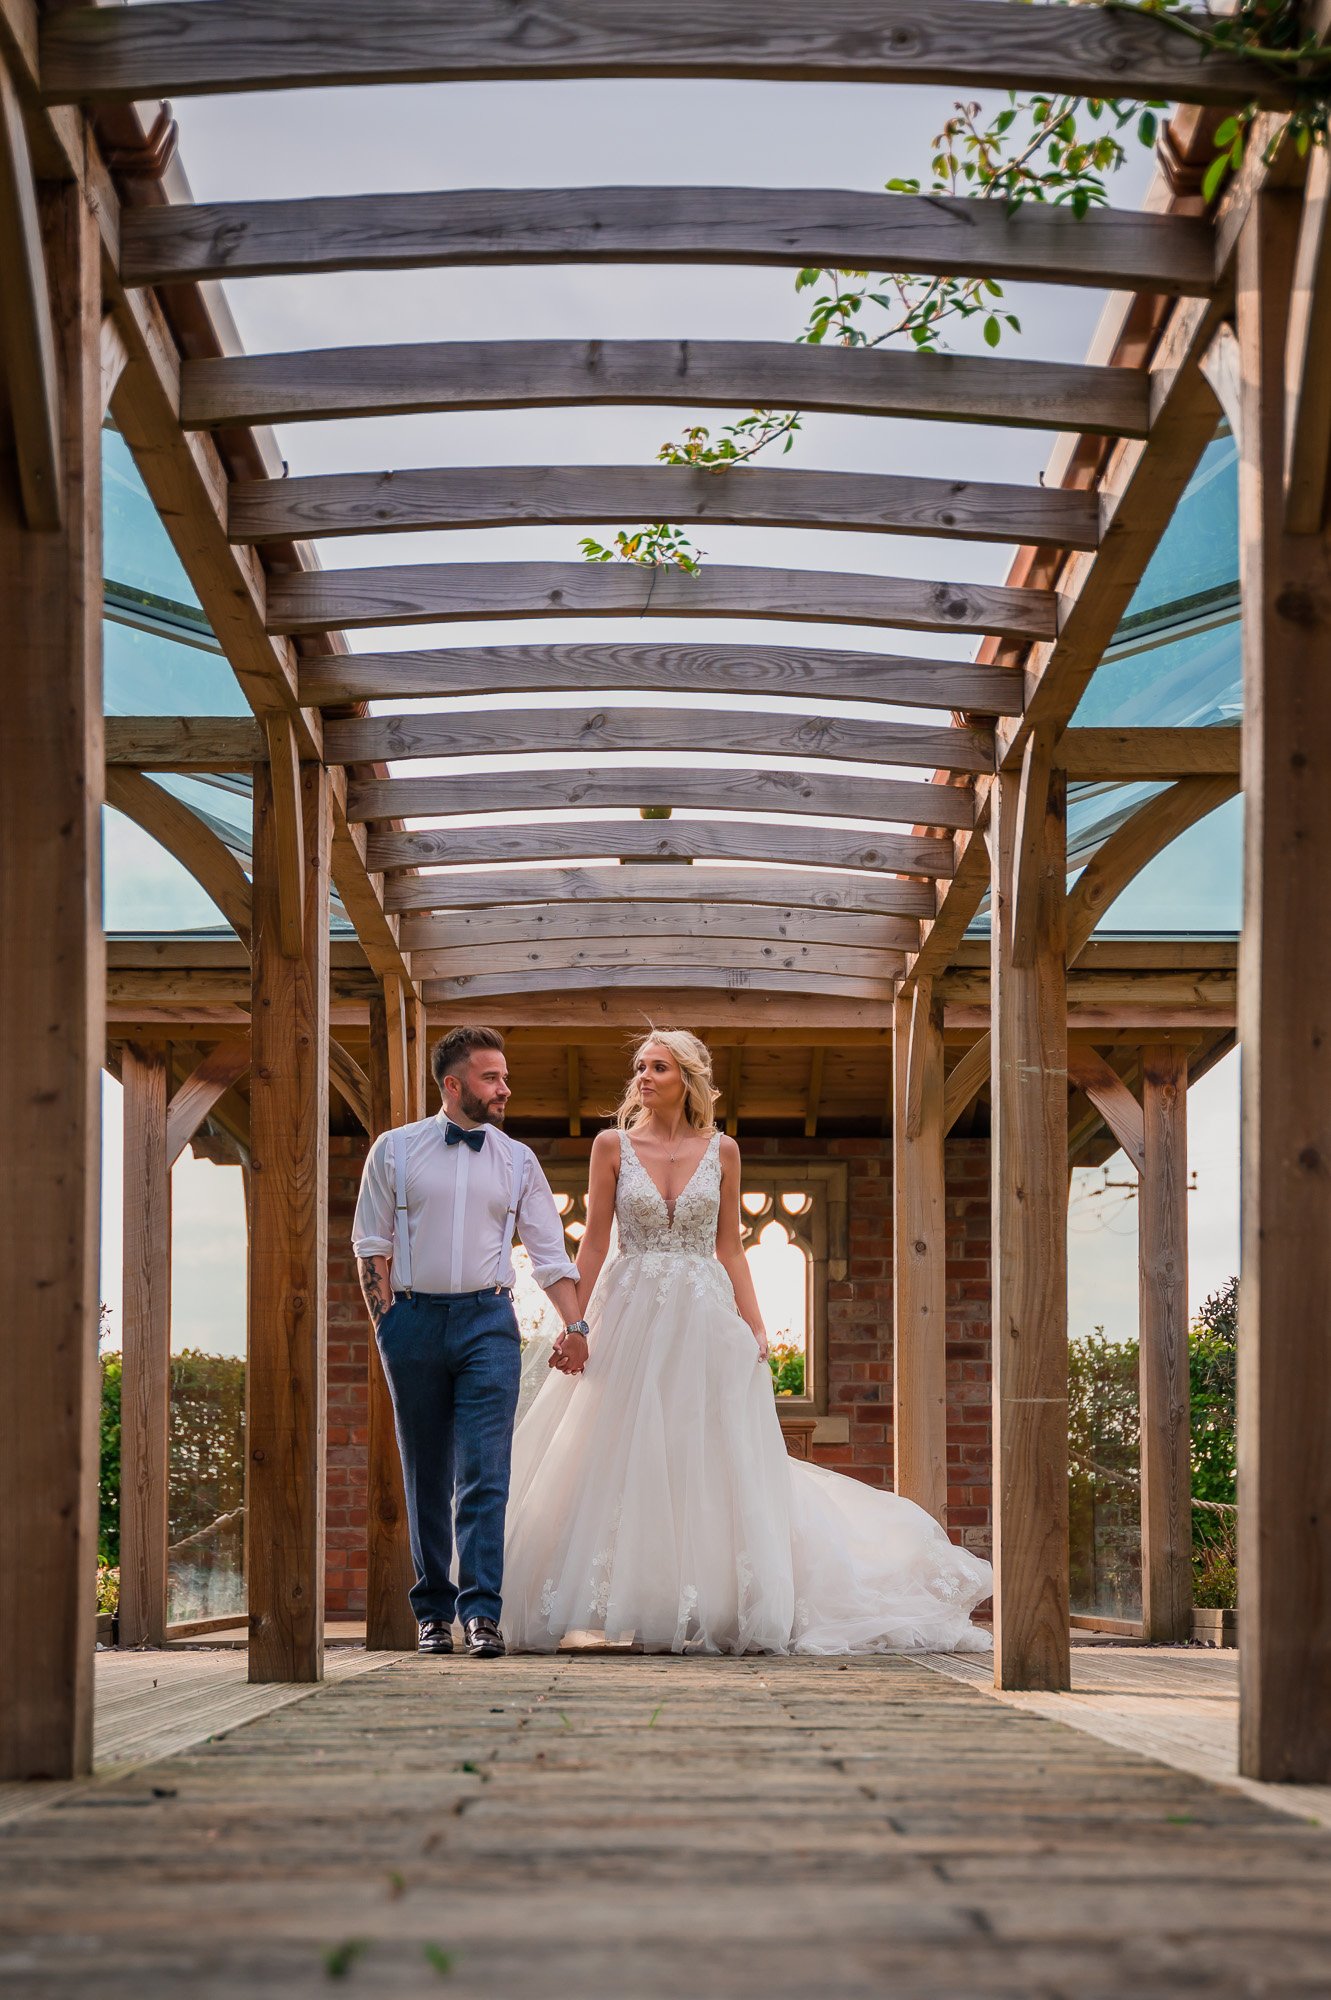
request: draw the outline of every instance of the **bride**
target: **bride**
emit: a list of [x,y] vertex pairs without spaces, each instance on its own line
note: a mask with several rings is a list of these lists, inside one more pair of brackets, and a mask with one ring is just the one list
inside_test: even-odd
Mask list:
[[580,1300],[590,1326],[588,1366],[580,1375],[544,1368],[550,1347],[534,1342],[524,1369],[524,1398],[541,1382],[515,1433],[505,1561],[503,1630],[510,1649],[541,1652],[566,1644],[638,1643],[649,1651],[836,1653],[896,1649],[987,1650],[991,1640],[969,1617],[992,1590],[991,1566],[951,1542],[931,1516],[909,1501],[788,1456],[775,1405],[765,1330],[741,1241],[739,1148],[711,1122],[717,1096],[706,1046],[688,1032],[662,1030],[640,1045],[615,1129],[596,1136],[591,1155],[586,1228],[578,1254]]

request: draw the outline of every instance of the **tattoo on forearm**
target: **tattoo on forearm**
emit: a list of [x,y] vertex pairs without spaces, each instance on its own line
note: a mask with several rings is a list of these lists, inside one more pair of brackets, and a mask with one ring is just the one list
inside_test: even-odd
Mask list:
[[365,1300],[373,1323],[376,1329],[387,1310],[389,1301],[385,1296],[383,1283],[375,1261],[362,1257],[358,1262],[358,1273]]

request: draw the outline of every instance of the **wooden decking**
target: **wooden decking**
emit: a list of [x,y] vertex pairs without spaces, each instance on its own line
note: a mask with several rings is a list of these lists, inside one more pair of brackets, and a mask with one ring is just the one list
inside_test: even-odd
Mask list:
[[[1308,1821],[988,1694],[919,1660],[721,1661],[602,1656],[481,1663],[401,1659],[344,1677],[153,1765],[67,1792],[0,1829],[0,1982],[25,2000],[322,1995],[334,1980],[370,1995],[598,1996],[632,2000],[684,1993],[784,1996],[1021,1996],[1021,2000],[1150,2000],[1187,1993],[1320,1997],[1331,1987],[1331,1835]],[[1130,1690],[1164,1656],[1169,1674],[1195,1673],[1205,1703],[1231,1667],[1204,1656],[1109,1655],[1078,1653],[1080,1676]],[[109,1663],[108,1679],[162,1665],[157,1679],[193,1676],[200,1710],[243,1685],[240,1657],[188,1654]]]

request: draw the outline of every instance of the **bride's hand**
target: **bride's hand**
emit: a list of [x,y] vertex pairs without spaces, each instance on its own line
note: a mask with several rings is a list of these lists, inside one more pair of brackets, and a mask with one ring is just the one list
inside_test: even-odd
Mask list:
[[766,1364],[769,1353],[769,1343],[767,1333],[762,1330],[751,1329],[757,1346],[760,1360]]

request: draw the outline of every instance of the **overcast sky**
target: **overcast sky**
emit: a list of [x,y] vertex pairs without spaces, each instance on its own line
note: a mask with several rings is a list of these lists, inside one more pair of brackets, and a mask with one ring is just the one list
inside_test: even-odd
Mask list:
[[[930,140],[949,114],[955,95],[941,88],[620,81],[430,86],[179,101],[182,155],[197,200],[424,189],[632,184],[879,188],[892,176],[929,176]],[[245,347],[253,352],[386,341],[517,338],[790,339],[808,312],[789,271],[574,266],[335,275],[229,283],[226,290]],[[694,416],[717,429],[727,412],[607,408],[477,413],[281,426],[277,437],[292,473],[490,463],[645,463]],[[1053,441],[1042,433],[823,415],[811,417],[785,465],[1035,482]],[[643,638],[841,646],[966,658],[971,646],[950,636],[730,621],[593,620],[418,627],[351,635],[355,650],[512,641]],[[234,1348],[243,1324],[243,1236],[234,1171],[192,1162],[176,1170],[178,1340]],[[709,528],[702,539],[711,560],[1001,582],[1012,552],[1003,547],[855,534]],[[1194,1303],[1237,1267],[1235,1060],[1199,1088],[1192,1106]],[[1134,1242],[1121,1234],[1136,1206],[1114,1190],[1074,1205],[1071,1305],[1074,1331],[1102,1321],[1119,1335],[1136,1330]],[[326,567],[413,561],[576,560],[582,528],[551,527],[339,540],[320,545]],[[1021,285],[1008,288],[1024,332],[1003,351],[1031,358],[1082,360],[1104,301],[1095,291]],[[109,1088],[105,1294],[119,1305],[119,1141],[115,1086]],[[1135,143],[1112,193],[1117,206],[1139,205],[1151,159]],[[954,345],[981,351],[980,334],[960,331]],[[1133,1178],[1120,1155],[1109,1177]]]

